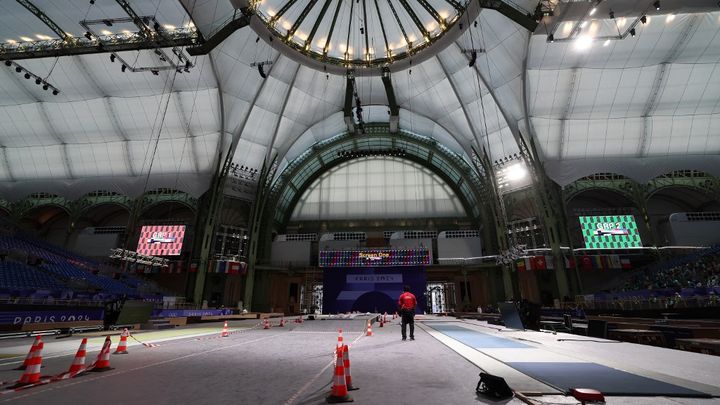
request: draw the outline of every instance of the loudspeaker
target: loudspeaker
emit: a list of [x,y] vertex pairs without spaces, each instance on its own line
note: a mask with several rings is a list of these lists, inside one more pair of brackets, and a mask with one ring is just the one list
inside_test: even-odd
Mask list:
[[503,378],[483,372],[479,374],[480,378],[476,388],[476,393],[499,399],[509,398],[513,397],[513,392]]
[[588,320],[587,336],[605,339],[607,338],[607,322],[602,320]]

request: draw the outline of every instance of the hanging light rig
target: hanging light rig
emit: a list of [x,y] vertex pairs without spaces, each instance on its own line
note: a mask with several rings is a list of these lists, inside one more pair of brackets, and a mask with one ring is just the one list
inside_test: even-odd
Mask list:
[[47,78],[43,78],[36,74],[30,71],[26,68],[20,65],[16,62],[9,60],[4,61],[5,66],[11,67],[15,66],[15,71],[19,74],[23,74],[24,78],[28,80],[35,79],[35,84],[41,86],[43,90],[47,91],[51,91],[52,94],[56,96],[60,93],[60,90],[53,85],[48,82]]

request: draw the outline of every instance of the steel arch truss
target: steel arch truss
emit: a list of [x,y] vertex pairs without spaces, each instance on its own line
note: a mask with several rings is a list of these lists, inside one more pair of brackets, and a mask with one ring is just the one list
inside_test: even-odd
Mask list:
[[367,124],[366,129],[366,136],[361,138],[349,133],[344,133],[317,143],[290,163],[274,181],[269,191],[266,224],[271,222],[282,230],[289,221],[293,209],[305,190],[326,171],[344,162],[363,156],[398,156],[421,164],[442,178],[458,196],[467,214],[476,223],[481,221],[489,224],[486,211],[488,205],[485,180],[472,168],[471,164],[433,139],[403,131],[391,134],[387,124]]

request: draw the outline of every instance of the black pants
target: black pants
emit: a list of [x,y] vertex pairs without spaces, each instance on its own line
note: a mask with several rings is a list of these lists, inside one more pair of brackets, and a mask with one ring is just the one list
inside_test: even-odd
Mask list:
[[410,331],[410,338],[413,339],[414,337],[414,310],[402,309],[401,314],[402,319],[401,321],[401,325],[402,339],[406,339],[406,327],[409,323]]

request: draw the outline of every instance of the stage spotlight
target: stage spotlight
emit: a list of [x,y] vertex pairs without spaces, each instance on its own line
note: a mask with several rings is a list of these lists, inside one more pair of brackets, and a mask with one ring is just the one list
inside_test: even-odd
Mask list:
[[88,31],[86,31],[84,35],[88,40],[92,40],[92,34]]
[[629,34],[630,32],[631,37],[635,37],[636,33],[636,32],[635,28],[631,28],[633,29],[630,29]]
[[22,68],[18,66],[16,66],[15,71],[18,73],[22,72]]
[[658,0],[659,1],[655,1],[653,4],[656,10],[659,11],[661,7],[660,6],[660,1]]
[[43,82],[42,81],[40,78],[37,78],[35,81],[36,84],[39,85]]
[[91,0],[89,1],[90,5],[94,5],[95,4],[95,0]]
[[111,21],[108,19],[104,19],[103,22],[106,26],[111,27],[113,25]]
[[55,97],[56,96],[59,94],[59,91],[55,89],[54,89],[52,93]]
[[477,58],[477,53],[474,49],[471,53],[471,59],[469,63],[469,67],[473,67],[475,65]]
[[647,18],[644,14],[640,19],[640,20],[642,24],[646,24],[647,22]]
[[110,61],[114,63],[116,58],[117,57],[113,54],[111,54],[110,57]]
[[552,43],[554,43],[554,34],[549,34],[547,37],[547,42]]
[[24,77],[26,78],[24,79],[30,79],[31,77],[32,76],[28,73],[25,73]]
[[611,19],[615,19],[615,15],[614,11],[611,10],[609,13],[609,18]]
[[158,76],[159,75],[159,71],[157,70],[151,70],[151,73],[156,76]]
[[124,72],[126,71],[127,67],[124,63],[121,67],[121,71]]
[[264,71],[263,65],[262,64],[258,64],[258,70],[261,77],[265,79],[267,76]]
[[43,90],[47,91],[49,89],[49,85],[46,83],[45,83],[42,88],[43,88]]
[[6,60],[5,63],[5,65],[9,67],[10,66],[12,66],[12,62],[8,60]]

